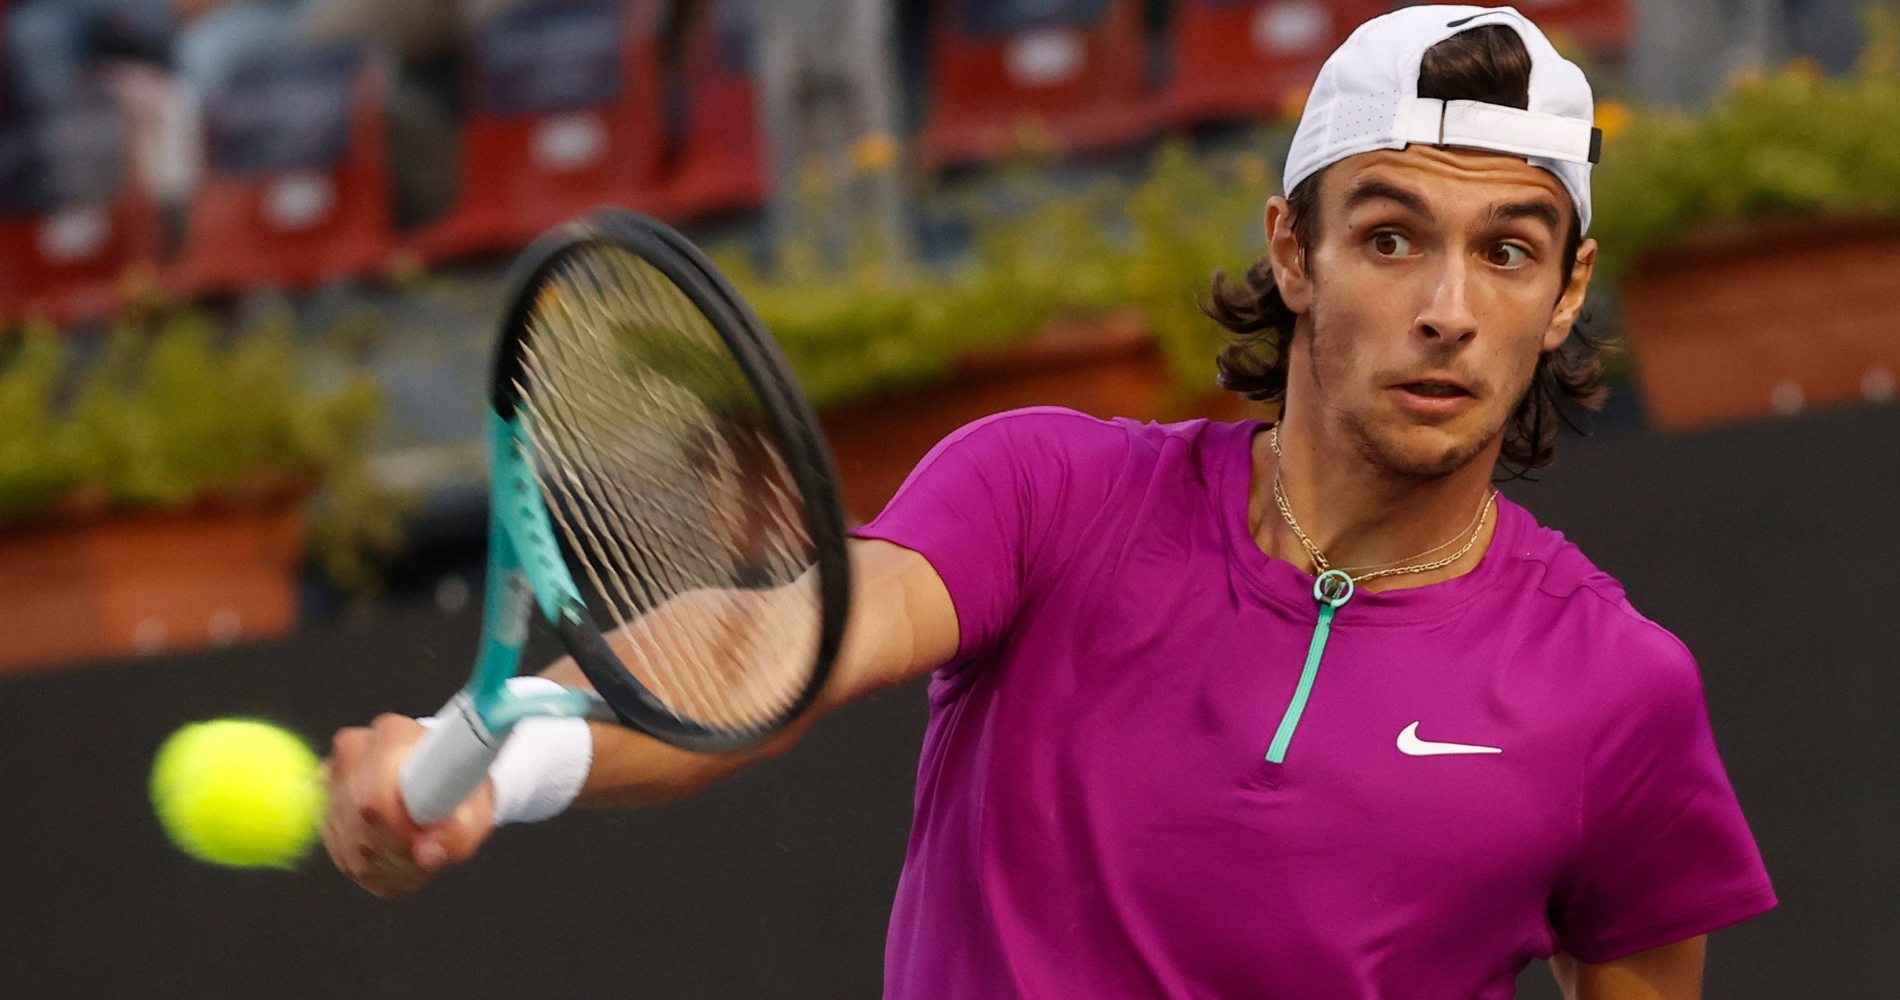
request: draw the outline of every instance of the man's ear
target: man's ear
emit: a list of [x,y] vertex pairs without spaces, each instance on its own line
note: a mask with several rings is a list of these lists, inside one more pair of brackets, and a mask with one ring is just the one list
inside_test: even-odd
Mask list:
[[1287,199],[1281,196],[1274,196],[1267,202],[1264,219],[1269,259],[1275,281],[1283,301],[1289,310],[1302,316],[1310,310],[1312,292],[1305,249],[1300,244],[1293,228],[1294,217]]
[[1543,339],[1542,347],[1545,352],[1555,351],[1562,344],[1576,322],[1585,301],[1588,286],[1594,271],[1598,247],[1596,239],[1586,239],[1580,244],[1575,263],[1562,291]]

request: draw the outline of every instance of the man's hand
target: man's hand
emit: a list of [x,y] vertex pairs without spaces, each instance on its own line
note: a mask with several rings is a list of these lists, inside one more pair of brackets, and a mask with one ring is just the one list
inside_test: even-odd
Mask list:
[[385,899],[417,891],[442,869],[469,859],[493,831],[493,788],[487,781],[448,819],[421,829],[412,822],[400,797],[399,768],[426,730],[415,720],[392,714],[378,716],[368,728],[348,727],[335,733],[331,756],[324,761],[323,771],[330,798],[322,833],[330,857],[340,871],[368,891]]
[[[850,621],[828,683],[808,711],[783,731],[751,749],[714,755],[681,749],[625,727],[601,723],[593,725],[592,759],[578,805],[656,805],[694,792],[718,778],[786,750],[817,719],[857,697],[921,676],[954,656],[959,643],[959,625],[949,591],[924,556],[888,542],[853,539],[848,545],[854,583]],[[415,892],[441,870],[471,857],[493,831],[493,787],[487,782],[447,820],[422,830],[412,823],[400,797],[399,770],[425,731],[413,719],[383,714],[368,727],[340,729],[323,767],[331,798],[323,832],[326,849],[340,871],[372,893],[387,898]],[[586,688],[589,682],[570,657],[552,665],[542,674],[569,687]]]

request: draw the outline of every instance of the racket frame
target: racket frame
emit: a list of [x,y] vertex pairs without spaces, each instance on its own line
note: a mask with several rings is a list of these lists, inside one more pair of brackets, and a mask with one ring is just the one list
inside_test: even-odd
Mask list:
[[[837,474],[814,412],[790,373],[789,364],[760,321],[728,281],[694,245],[659,221],[622,209],[602,209],[547,232],[521,254],[510,277],[511,298],[494,359],[487,434],[491,478],[488,563],[482,644],[469,681],[437,714],[438,721],[402,766],[401,782],[406,809],[418,824],[444,819],[479,786],[515,724],[532,716],[584,717],[617,722],[679,747],[708,753],[746,748],[784,727],[810,706],[824,686],[842,643],[850,586]],[[813,670],[789,708],[768,724],[745,730],[716,729],[679,717],[623,666],[593,619],[565,561],[531,463],[532,443],[516,418],[522,384],[529,378],[520,360],[537,294],[567,256],[597,244],[628,250],[673,283],[710,322],[760,398],[803,506],[818,578],[821,617]],[[527,696],[511,694],[507,682],[518,673],[529,620],[538,613],[596,689]]]
[[[746,747],[784,727],[810,706],[822,689],[841,646],[850,585],[835,464],[819,432],[817,416],[792,377],[788,361],[736,289],[691,242],[661,222],[628,210],[602,209],[548,232],[522,253],[511,279],[511,304],[496,351],[490,397],[491,511],[491,543],[503,541],[503,553],[526,575],[540,613],[595,688],[599,697],[551,703],[531,714],[602,715],[602,701],[616,720],[676,746],[713,753]],[[625,249],[660,273],[704,315],[757,393],[804,507],[805,526],[815,552],[821,619],[814,668],[789,708],[768,725],[741,731],[718,729],[680,718],[624,668],[584,603],[555,541],[551,518],[526,458],[530,444],[515,418],[527,376],[521,361],[538,292],[568,256],[595,245]],[[506,727],[517,713],[505,682],[519,670],[519,646],[489,650],[490,637],[506,633],[503,620],[490,619],[471,692],[485,722]],[[508,604],[507,583],[492,573],[486,601],[490,607]]]

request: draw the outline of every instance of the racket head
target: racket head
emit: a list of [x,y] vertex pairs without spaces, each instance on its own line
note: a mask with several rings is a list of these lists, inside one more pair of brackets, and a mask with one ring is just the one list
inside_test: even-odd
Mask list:
[[[535,582],[543,615],[619,721],[677,746],[715,751],[743,748],[782,728],[810,706],[828,678],[843,638],[850,577],[836,471],[817,419],[777,345],[725,276],[688,240],[661,222],[636,213],[608,208],[556,228],[523,252],[511,277],[512,294],[497,348],[490,397],[494,419],[518,430],[517,499],[538,483],[545,526],[522,533],[559,539],[570,581]],[[656,608],[675,609],[681,594],[697,601],[704,587],[733,605],[730,648],[800,653],[746,678],[745,656],[714,672],[701,661],[675,670],[634,642]],[[766,594],[790,595],[780,633],[750,628],[743,607]]]

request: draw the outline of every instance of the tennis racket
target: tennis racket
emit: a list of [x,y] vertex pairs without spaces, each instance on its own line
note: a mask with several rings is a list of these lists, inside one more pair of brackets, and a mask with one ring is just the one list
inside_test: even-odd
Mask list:
[[[836,475],[813,413],[778,348],[726,279],[685,238],[655,220],[629,212],[604,210],[557,228],[526,249],[511,275],[512,297],[496,354],[487,416],[491,505],[483,633],[474,671],[403,766],[400,785],[411,818],[425,824],[445,818],[479,786],[514,725],[531,716],[579,716],[614,721],[675,745],[699,751],[738,750],[784,727],[812,702],[831,669],[844,629],[849,583]],[[529,629],[537,619],[556,636],[596,689],[535,696],[509,693]]]

